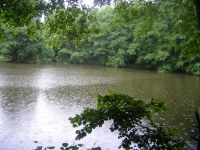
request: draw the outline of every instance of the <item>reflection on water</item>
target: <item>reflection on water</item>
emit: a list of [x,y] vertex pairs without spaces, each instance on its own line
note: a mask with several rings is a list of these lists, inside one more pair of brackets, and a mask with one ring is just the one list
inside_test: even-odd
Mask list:
[[[162,114],[162,118],[167,120],[172,125],[179,126],[184,134],[189,134],[194,122],[194,110],[200,110],[200,78],[198,77],[184,75],[159,73],[148,71],[138,71],[122,69],[115,69],[99,67],[89,66],[63,65],[42,65],[8,64],[0,64],[0,149],[7,150],[32,149],[37,146],[32,141],[40,141],[45,146],[56,146],[58,149],[62,142],[74,143],[75,131],[70,124],[67,118],[81,112],[86,107],[94,108],[96,103],[95,99],[98,94],[106,94],[108,90],[112,90],[148,100],[154,98],[163,100],[167,104],[168,111]],[[101,146],[105,149],[116,149],[119,143],[115,133],[110,133],[107,128],[109,121],[103,127],[98,129],[80,143],[85,143],[86,147]]]

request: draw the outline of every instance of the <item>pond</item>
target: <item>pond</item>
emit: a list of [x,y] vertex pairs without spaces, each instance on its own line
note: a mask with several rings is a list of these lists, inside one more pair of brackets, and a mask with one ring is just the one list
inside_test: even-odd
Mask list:
[[[161,114],[161,119],[170,124],[168,125],[175,126],[180,129],[180,133],[185,137],[189,137],[191,131],[195,124],[195,118],[194,111],[200,111],[200,77],[192,76],[182,74],[160,73],[152,71],[135,70],[125,69],[115,69],[103,67],[80,65],[63,65],[57,64],[45,65],[23,64],[10,64],[2,63],[0,66],[0,150],[33,150],[37,145],[50,146],[55,146],[58,150],[63,142],[74,143],[84,143],[86,148],[94,146],[100,146],[104,149],[117,149],[120,142],[117,138],[117,133],[111,133],[108,128],[109,122],[81,141],[76,142],[74,139],[75,135],[75,130],[71,125],[68,118],[83,111],[85,107],[95,108],[96,104],[95,98],[99,94],[106,94],[109,90],[137,97],[148,101],[152,98],[164,101],[168,110]],[[32,141],[40,141],[37,144]]]

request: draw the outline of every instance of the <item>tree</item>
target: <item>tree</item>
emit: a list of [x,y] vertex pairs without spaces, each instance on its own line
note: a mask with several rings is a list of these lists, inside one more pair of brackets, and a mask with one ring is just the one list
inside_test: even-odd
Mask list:
[[42,23],[40,21],[40,16],[41,18],[43,12],[42,7],[42,5],[43,1],[32,0],[12,1],[8,1],[4,0],[0,2],[0,30],[2,31],[0,34],[1,40],[2,42],[0,46],[0,53],[4,55],[10,56],[12,62],[30,62],[28,61],[34,62],[43,61],[51,55],[51,50],[47,50],[47,47],[43,39],[43,34],[41,34]]
[[17,1],[13,0],[9,1],[5,0],[1,0],[0,5],[0,17],[4,22],[8,23],[13,26],[21,26],[27,25],[34,20],[40,19],[37,17],[40,17],[42,14],[40,7],[40,1],[34,0],[23,0]]
[[74,42],[80,38],[85,29],[84,28],[84,19],[79,20],[81,15],[83,15],[84,12],[79,8],[75,7],[69,7],[66,9],[59,9],[55,10],[52,14],[48,16],[45,22],[45,28],[47,32],[46,36],[46,40],[49,45],[52,46],[53,49],[55,54],[53,58],[53,61],[56,61],[56,58],[58,55],[59,50],[65,47],[73,46]]
[[10,26],[9,24],[0,23],[1,36],[1,41],[0,50],[1,54],[11,57],[11,61],[14,62],[42,62],[46,60],[47,61],[51,55],[52,54],[51,49],[47,48],[47,46],[44,42],[44,40],[42,36],[41,36],[42,31],[34,30],[34,26],[37,30],[36,24],[32,24],[31,26],[17,27]]
[[[95,128],[100,127],[104,124],[105,121],[112,120],[110,127],[111,132],[118,131],[118,138],[123,140],[119,147],[126,149],[132,149],[134,148],[138,147],[142,149],[169,149],[167,150],[174,149],[180,150],[187,149],[184,142],[181,138],[176,135],[173,129],[169,129],[152,121],[152,116],[154,113],[159,112],[164,109],[163,103],[159,102],[152,101],[149,103],[144,103],[142,100],[127,96],[127,95],[118,94],[114,93],[109,95],[102,96],[98,96],[97,101],[97,109],[85,109],[83,113],[74,117],[69,119],[73,125],[73,127],[80,127],[82,128],[76,131],[77,137],[76,135],[76,140],[80,140],[92,132]],[[134,143],[138,145],[135,147]]]

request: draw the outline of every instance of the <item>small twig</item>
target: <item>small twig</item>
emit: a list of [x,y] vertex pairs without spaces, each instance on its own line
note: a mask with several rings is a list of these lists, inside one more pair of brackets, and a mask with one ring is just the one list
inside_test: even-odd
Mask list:
[[87,14],[99,3],[97,2],[88,10],[87,11],[79,20],[80,22],[86,15],[87,17]]

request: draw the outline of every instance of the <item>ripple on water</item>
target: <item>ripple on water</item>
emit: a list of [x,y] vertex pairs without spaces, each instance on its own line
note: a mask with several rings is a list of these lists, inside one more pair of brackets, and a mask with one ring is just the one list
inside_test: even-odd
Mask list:
[[[174,74],[167,74],[145,71],[126,70],[97,67],[82,66],[68,65],[64,66],[60,65],[32,65],[12,64],[0,65],[0,149],[7,150],[11,148],[15,150],[30,149],[37,145],[32,141],[39,141],[45,146],[52,146],[53,143],[58,147],[64,142],[69,142],[74,143],[75,132],[68,120],[69,117],[81,112],[85,107],[96,108],[96,103],[95,99],[98,94],[106,94],[110,89],[118,92],[145,99],[149,99],[153,98],[160,99],[166,103],[168,110],[162,114],[161,120],[167,121],[173,126],[180,126],[184,133],[189,135],[189,133],[195,124],[193,114],[194,110],[200,110],[200,78],[190,76]],[[119,142],[115,133],[110,133],[108,129],[109,121],[103,127],[98,129],[81,142],[86,144],[86,146],[101,146],[105,149],[117,149]]]

